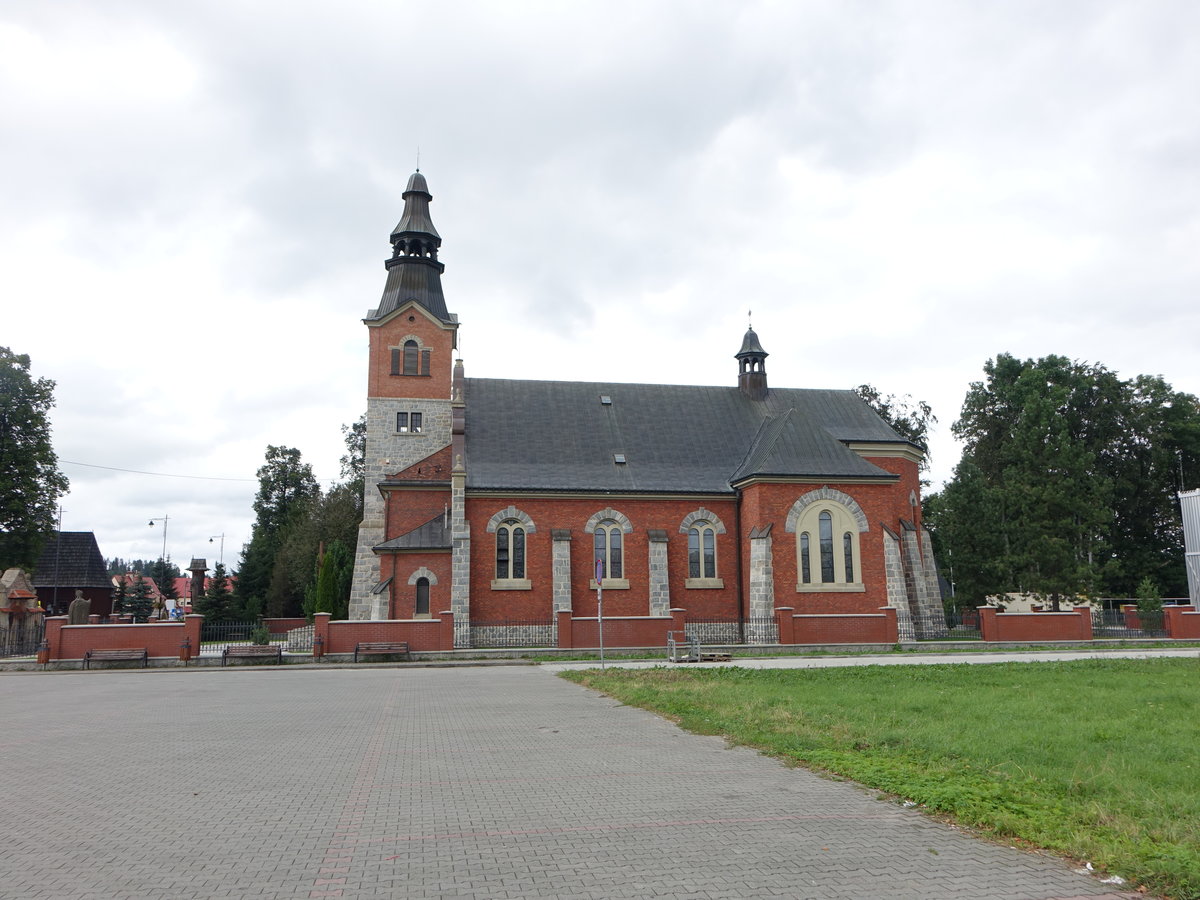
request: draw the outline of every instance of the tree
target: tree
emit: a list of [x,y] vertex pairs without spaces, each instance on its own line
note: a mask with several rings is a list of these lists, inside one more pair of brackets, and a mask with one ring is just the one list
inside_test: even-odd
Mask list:
[[310,613],[314,602],[321,559],[319,549],[323,545],[330,548],[335,542],[344,546],[354,546],[361,517],[361,496],[350,484],[338,484],[297,510],[281,537],[281,543],[274,560],[271,582],[267,592],[266,609],[271,616],[291,616]]
[[150,586],[139,571],[135,576],[132,584],[129,589],[123,605],[123,611],[132,614],[136,622],[145,622],[149,620],[153,610],[153,599],[150,592]]
[[1054,604],[1071,595],[1097,593],[1106,596],[1131,596],[1141,578],[1150,576],[1162,584],[1186,585],[1176,496],[1183,470],[1195,472],[1200,458],[1200,406],[1193,396],[1174,392],[1159,378],[1140,377],[1126,382],[1102,366],[1055,356],[1022,361],[1003,353],[984,365],[985,381],[972,383],[953,431],[964,443],[964,457],[941,493],[928,498],[926,519],[935,536],[935,549],[945,564],[952,560],[961,602],[976,603],[991,595],[1017,590],[1045,595]]
[[340,540],[334,540],[319,561],[316,583],[310,612],[329,612],[337,619],[347,618],[350,587],[353,573],[353,557]]
[[[264,465],[256,472],[260,485],[253,505],[256,515],[250,542],[244,547],[236,591],[243,608],[261,607],[266,600],[268,612],[294,605],[299,611],[302,595],[297,596],[295,588],[285,574],[275,575],[277,556],[283,544],[286,530],[294,521],[303,518],[305,507],[319,496],[320,491],[310,466],[302,461],[299,449],[268,445]],[[303,582],[298,589],[303,590]]]
[[928,403],[921,401],[914,401],[908,394],[902,397],[892,394],[885,396],[876,388],[869,384],[862,384],[852,389],[856,394],[866,402],[899,434],[919,447],[925,455],[921,465],[922,472],[929,467],[929,452],[928,435],[930,426],[937,423],[937,419]]
[[14,354],[8,347],[0,347],[0,571],[16,565],[30,570],[36,564],[44,539],[55,527],[55,514],[58,500],[69,488],[68,479],[59,471],[57,457],[52,446],[48,412],[54,405],[53,393],[55,382],[44,377],[33,379],[30,374],[30,356]]
[[364,491],[366,436],[366,412],[358,420],[350,425],[342,425],[342,433],[347,452],[340,459],[342,477],[349,488],[361,500]]
[[148,567],[152,572],[163,598],[173,600],[178,599],[178,594],[175,588],[175,579],[182,576],[177,566],[169,560],[161,558]]
[[218,563],[214,569],[214,573],[202,595],[193,598],[193,611],[204,616],[208,622],[220,621],[230,618],[234,598],[229,589],[228,578],[223,563]]
[[256,472],[260,485],[253,506],[256,516],[256,524],[269,534],[274,534],[287,525],[297,505],[315,499],[320,492],[310,465],[301,461],[301,453],[298,449],[268,445],[266,453],[266,463]]

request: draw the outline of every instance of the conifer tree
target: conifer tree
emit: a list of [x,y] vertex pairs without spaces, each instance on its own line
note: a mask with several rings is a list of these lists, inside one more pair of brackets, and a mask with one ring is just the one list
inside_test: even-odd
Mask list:
[[136,622],[147,622],[153,611],[153,602],[149,584],[140,572],[135,575],[124,604],[124,611],[133,615]]
[[201,596],[194,598],[193,603],[194,611],[205,616],[207,622],[221,621],[230,618],[234,599],[229,590],[228,579],[223,563],[217,563],[213,575]]

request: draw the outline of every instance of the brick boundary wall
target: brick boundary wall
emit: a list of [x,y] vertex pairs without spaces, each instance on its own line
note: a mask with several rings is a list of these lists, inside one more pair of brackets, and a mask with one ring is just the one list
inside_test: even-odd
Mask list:
[[898,611],[891,607],[882,607],[877,614],[795,614],[792,607],[776,608],[779,631],[779,643],[785,645],[816,644],[862,644],[867,643],[894,644],[899,641]]
[[202,615],[192,614],[186,616],[184,622],[165,622],[69,625],[67,616],[46,619],[45,648],[39,655],[39,661],[44,663],[54,660],[82,660],[87,650],[136,649],[145,648],[150,658],[175,658],[185,661],[199,655]]
[[1089,641],[1093,639],[1091,607],[1076,607],[1073,611],[1017,613],[1000,612],[996,607],[979,606],[981,639],[986,641]]
[[[681,609],[672,609],[669,617],[644,616],[640,617],[603,617],[604,646],[614,648],[666,647],[668,631],[685,631],[686,612]],[[574,618],[569,610],[560,610],[557,614],[558,636],[558,648],[563,649],[592,649],[599,647],[599,630],[597,617]]]
[[1164,606],[1164,624],[1168,637],[1175,639],[1200,639],[1200,613],[1193,606]]
[[314,613],[313,656],[318,658],[326,654],[352,654],[359,642],[407,642],[411,651],[437,651],[454,649],[454,616],[450,611],[439,613],[438,618],[409,620],[346,620],[332,621],[329,613]]

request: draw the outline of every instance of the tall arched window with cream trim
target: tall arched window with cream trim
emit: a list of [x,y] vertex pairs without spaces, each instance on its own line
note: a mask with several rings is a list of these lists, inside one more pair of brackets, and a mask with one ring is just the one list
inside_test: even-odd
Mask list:
[[809,504],[800,514],[795,524],[796,538],[798,591],[864,591],[861,579],[859,528],[855,516],[843,505],[834,501],[824,500]]

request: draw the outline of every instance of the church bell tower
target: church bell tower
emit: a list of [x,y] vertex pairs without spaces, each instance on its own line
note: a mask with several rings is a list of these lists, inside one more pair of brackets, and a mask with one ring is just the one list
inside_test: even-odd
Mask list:
[[363,520],[360,524],[350,605],[350,619],[388,618],[388,594],[375,548],[387,541],[387,486],[393,477],[450,446],[452,433],[451,393],[458,318],[447,311],[441,281],[444,265],[438,258],[441,239],[430,218],[429,207],[432,198],[424,175],[417,171],[407,180],[402,217],[390,236],[392,253],[385,263],[387,275],[380,303],[363,318],[369,334],[369,348]]

